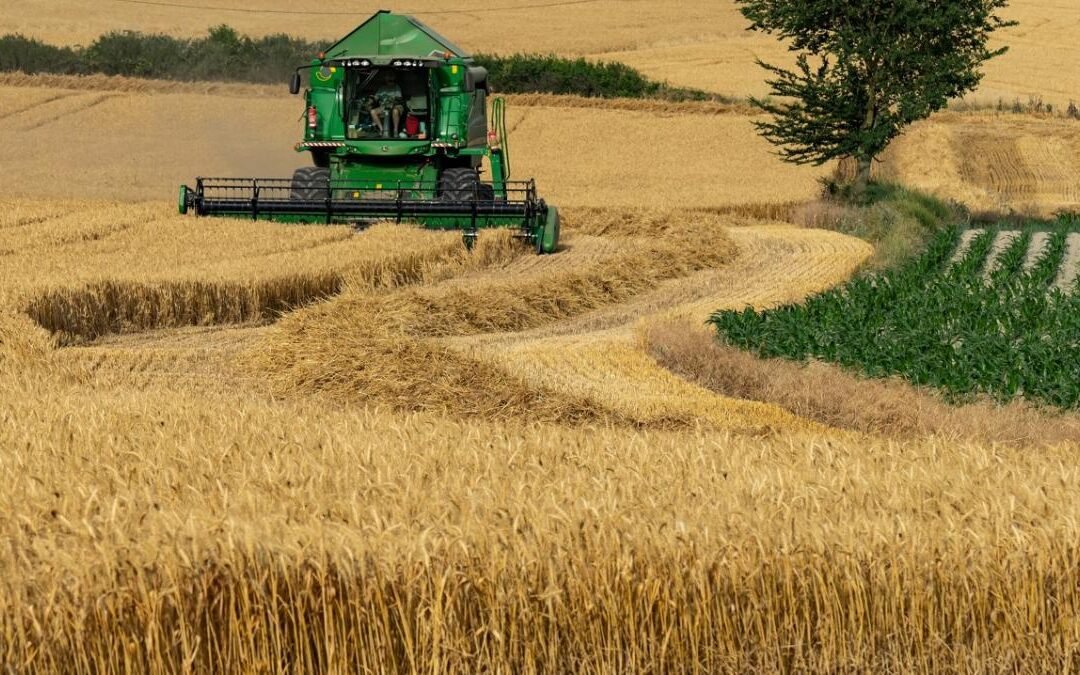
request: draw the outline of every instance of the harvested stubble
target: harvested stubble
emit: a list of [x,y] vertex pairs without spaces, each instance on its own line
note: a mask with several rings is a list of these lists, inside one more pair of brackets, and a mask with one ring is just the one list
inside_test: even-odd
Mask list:
[[[216,88],[166,83],[139,83],[66,78],[55,82],[61,89],[26,86],[24,81],[6,85],[0,78],[0,105],[22,109],[0,125],[0,144],[22,160],[0,166],[0,181],[9,195],[36,195],[48,184],[54,196],[91,199],[107,194],[126,199],[159,200],[198,175],[287,176],[306,159],[294,152],[290,143],[303,135],[297,120],[298,102],[284,94],[269,98],[262,90],[241,85],[226,95]],[[572,97],[530,96],[518,98],[509,110],[510,135],[516,175],[535,178],[543,198],[561,208],[574,205],[597,206],[725,207],[733,204],[782,203],[812,199],[819,191],[818,181],[829,169],[788,166],[776,157],[771,146],[753,132],[753,117],[740,114],[713,114],[723,109],[711,104],[659,104],[649,101],[598,103]],[[78,128],[78,133],[66,134],[63,148],[52,142],[61,128]],[[133,177],[133,166],[153,166],[156,170]],[[94,171],[70,172],[70,166],[94,166]],[[27,105],[36,96],[57,100]],[[244,107],[242,123],[231,112]]]
[[1016,213],[1047,217],[1060,210],[1074,211],[1080,208],[1080,127],[1075,121],[1016,115],[943,113],[916,125],[889,149],[878,171],[883,177],[961,202],[973,210],[1007,214]]
[[665,279],[729,261],[735,250],[720,228],[687,224],[680,228],[669,225],[667,236],[620,239],[610,255],[592,259],[574,256],[573,236],[568,236],[568,251],[555,257],[562,267],[506,276],[505,270],[481,272],[442,283],[385,293],[350,293],[324,305],[287,317],[251,358],[252,365],[283,394],[325,394],[351,401],[386,401],[396,408],[444,410],[504,418],[522,417],[573,422],[612,415],[578,395],[534,387],[496,367],[433,341],[437,338],[521,330],[555,322],[603,306],[619,303]]

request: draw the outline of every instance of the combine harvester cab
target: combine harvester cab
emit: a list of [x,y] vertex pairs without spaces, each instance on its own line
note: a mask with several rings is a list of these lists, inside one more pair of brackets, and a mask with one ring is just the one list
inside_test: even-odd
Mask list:
[[[193,187],[180,187],[179,212],[300,223],[349,223],[360,227],[378,221],[415,222],[429,228],[461,230],[467,247],[472,245],[480,229],[495,227],[513,228],[540,253],[553,253],[559,241],[559,213],[538,196],[534,181],[511,181],[503,99],[488,100],[487,70],[476,65],[470,56],[415,18],[381,11],[293,75],[289,91],[300,94],[303,71],[307,71],[309,86],[305,92],[304,137],[295,150],[310,153],[314,165],[297,169],[292,178],[199,178]],[[482,181],[485,159],[491,179]]]

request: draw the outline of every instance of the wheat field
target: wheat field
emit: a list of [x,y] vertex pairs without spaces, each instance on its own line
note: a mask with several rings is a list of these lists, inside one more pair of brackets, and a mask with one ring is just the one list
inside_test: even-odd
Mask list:
[[[128,200],[167,199],[179,185],[201,175],[286,176],[309,160],[291,149],[300,134],[296,99],[280,93],[272,98],[264,88],[241,88],[235,97],[195,93],[185,86],[127,90],[122,79],[111,89],[78,89],[76,78],[50,78],[48,89],[37,87],[34,78],[8,76],[9,86],[0,86],[1,116],[0,138],[20,160],[0,165],[0,177],[9,195],[38,195],[45,185],[54,197],[88,198],[102,193]],[[752,117],[706,105],[673,105],[671,110],[624,101],[621,109],[601,109],[582,99],[536,96],[511,98],[508,119],[513,150],[529,161],[514,164],[514,169],[535,177],[546,198],[559,205],[675,206],[718,207],[731,204],[798,201],[812,198],[826,169],[791,167],[777,161],[769,144],[752,133]],[[109,157],[95,172],[57,173],[61,167],[94,165],[98,157]],[[674,149],[683,159],[677,170],[663,157]],[[47,142],[58,133],[67,134],[64,145]],[[243,109],[237,118],[225,113],[225,107]],[[643,154],[655,159],[637,161]]]
[[[736,96],[768,94],[764,72],[755,66],[756,59],[783,64],[789,61],[788,53],[769,36],[746,32],[747,23],[733,3],[696,0],[662,3],[645,0],[573,0],[553,3],[530,0],[506,0],[494,5],[451,7],[433,0],[419,0],[394,10],[413,13],[469,50],[506,54],[518,52],[554,53],[625,62],[660,80]],[[284,0],[263,0],[257,4],[228,0],[208,2],[130,2],[126,0],[29,0],[8,6],[0,17],[0,33],[17,32],[58,44],[88,44],[107,31],[134,30],[182,36],[202,36],[209,27],[225,23],[251,35],[286,33],[313,39],[336,39],[382,6],[362,3],[332,10],[299,8]],[[1063,108],[1072,99],[1080,101],[1080,48],[1073,37],[1080,24],[1074,5],[1060,0],[1013,0],[1004,15],[1021,23],[1001,33],[1000,42],[1010,45],[1010,53],[987,65],[985,81],[972,98],[984,102],[1023,100],[1035,95]]]
[[[4,205],[0,231],[35,233],[34,244],[4,256],[6,320],[0,325],[2,428],[4,536],[0,658],[17,670],[98,672],[241,669],[593,672],[663,670],[743,671],[945,668],[1043,671],[1073,662],[1071,633],[1078,611],[1071,542],[1077,520],[1070,444],[1041,448],[922,435],[904,440],[812,422],[772,405],[733,399],[673,376],[643,351],[649,325],[695,317],[719,306],[770,306],[840,282],[870,253],[869,246],[843,235],[702,212],[596,208],[568,211],[566,250],[539,260],[498,235],[483,237],[474,256],[463,258],[455,237],[390,224],[355,236],[336,228],[283,226],[194,222],[168,215],[168,206],[16,201]],[[100,334],[70,302],[108,278],[121,287],[105,306],[157,307],[160,286],[202,280],[195,294],[208,307],[230,307],[240,290],[285,272],[344,275],[332,297],[289,308],[288,315],[250,317],[217,310],[200,328],[129,321]],[[19,311],[36,300],[53,309],[78,341],[65,341]],[[526,290],[542,284],[558,304],[540,311]],[[145,244],[156,265],[135,260]],[[390,247],[411,256],[376,257]]]
[[1058,211],[1080,210],[1080,124],[1073,120],[999,114],[945,113],[917,124],[889,150],[878,167],[879,174],[966,204],[973,209],[991,212],[1013,212],[1049,216]]
[[[290,149],[299,128],[297,101],[267,87],[1,75],[0,139],[13,159],[0,168],[0,476],[0,665],[14,672],[988,672],[1068,672],[1080,667],[1076,470],[1080,416],[1027,406],[947,405],[936,394],[893,381],[870,383],[824,364],[763,363],[714,343],[703,323],[716,309],[779,306],[844,282],[875,253],[863,240],[789,222],[833,168],[787,167],[753,132],[753,112],[738,106],[519,96],[509,102],[516,177],[536,176],[542,195],[564,211],[563,247],[555,256],[536,257],[502,233],[485,232],[470,255],[455,235],[384,223],[361,232],[175,216],[175,186],[200,174],[287,174],[304,161]],[[422,0],[433,24],[471,46],[620,56],[663,77],[704,87],[712,72],[742,94],[756,91],[750,63],[759,49],[721,3],[611,2],[457,16]],[[1075,124],[1031,116],[948,113],[916,127],[895,146],[878,171],[979,208],[1045,211],[1077,206]],[[203,24],[226,21],[250,33],[338,34],[342,18],[201,10],[197,24],[170,8],[64,1],[5,8],[0,29],[84,43],[109,27],[199,34]],[[1034,46],[1061,26],[1061,7],[1030,1],[1011,11],[1057,19],[1031,31]],[[611,27],[597,36],[565,29],[580,21]]]
[[[272,87],[145,82],[115,78],[30,77],[0,74],[0,139],[18,160],[0,164],[0,177],[9,196],[36,196],[45,189],[52,198],[88,199],[103,194],[126,200],[161,200],[198,175],[287,176],[306,159],[292,150],[291,141],[300,136],[295,100]],[[626,100],[599,106],[595,100],[555,96],[508,96],[512,151],[529,159],[513,168],[536,179],[546,198],[556,205],[723,209],[792,204],[813,200],[832,167],[796,167],[779,162],[770,146],[753,132],[754,113],[747,108],[710,104],[664,104]],[[964,203],[974,209],[1041,214],[1080,209],[1080,132],[1074,121],[1042,116],[970,112],[939,114],[904,133],[876,167],[879,175]],[[61,167],[95,165],[95,172],[64,172]],[[48,141],[58,132],[71,132],[62,146]],[[235,106],[244,107],[241,120],[225,113]],[[675,164],[665,158],[673,152],[679,159]]]

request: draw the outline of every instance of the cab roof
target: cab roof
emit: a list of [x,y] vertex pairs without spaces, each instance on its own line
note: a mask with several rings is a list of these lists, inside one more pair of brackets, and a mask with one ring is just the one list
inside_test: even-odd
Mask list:
[[443,56],[447,52],[458,58],[470,58],[468,53],[413,16],[392,13],[387,10],[381,10],[325,51],[326,58],[333,59],[352,57],[402,57],[423,58],[435,55]]

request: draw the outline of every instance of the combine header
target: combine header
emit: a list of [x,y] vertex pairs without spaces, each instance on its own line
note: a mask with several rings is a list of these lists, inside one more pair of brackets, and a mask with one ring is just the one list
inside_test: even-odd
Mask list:
[[[298,168],[291,179],[255,178],[199,178],[193,187],[180,187],[179,212],[300,223],[347,223],[361,226],[378,221],[416,222],[428,228],[461,230],[467,247],[472,245],[480,228],[512,227],[540,253],[553,253],[559,240],[559,213],[538,197],[534,181],[511,181],[503,99],[493,99],[489,110],[487,72],[456,46],[413,17],[380,11],[308,65],[297,69],[290,83],[291,94],[301,93],[301,71],[308,70],[309,88],[305,91],[304,140],[296,145],[297,152],[309,152],[314,166]],[[488,182],[480,180],[485,158],[491,175]]]

